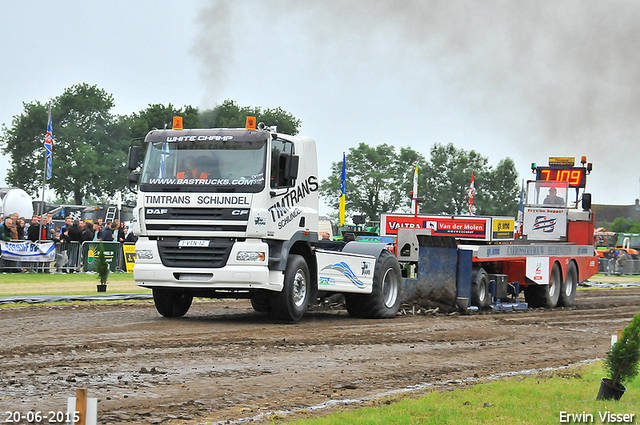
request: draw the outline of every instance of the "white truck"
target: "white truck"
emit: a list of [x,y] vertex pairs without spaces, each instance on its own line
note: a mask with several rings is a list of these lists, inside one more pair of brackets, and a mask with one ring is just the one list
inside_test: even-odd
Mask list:
[[[134,275],[136,285],[152,289],[157,312],[166,317],[180,317],[187,313],[194,297],[217,298],[249,298],[256,312],[269,312],[280,319],[298,321],[305,313],[309,305],[317,301],[319,293],[344,293],[349,314],[356,317],[381,318],[394,316],[399,309],[401,298],[401,272],[397,259],[384,245],[355,242],[346,243],[318,240],[318,180],[316,146],[314,139],[280,134],[262,124],[244,129],[179,129],[150,131],[145,138],[146,152],[142,167],[138,172],[131,173],[130,182],[139,186],[132,227],[138,237]],[[133,171],[139,168],[140,146],[131,146],[127,166]]]

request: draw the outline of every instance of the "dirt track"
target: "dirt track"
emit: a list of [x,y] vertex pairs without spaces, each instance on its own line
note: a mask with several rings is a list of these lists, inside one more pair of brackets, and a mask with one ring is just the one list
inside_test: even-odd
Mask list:
[[[0,309],[1,336],[0,359],[0,411],[66,411],[66,397],[75,395],[75,388],[88,387],[89,396],[99,399],[99,423],[202,423],[247,418],[273,411],[310,407],[333,400],[357,399],[420,384],[435,384],[468,378],[481,380],[497,373],[566,365],[605,356],[613,332],[624,327],[640,308],[640,287],[624,289],[595,289],[578,291],[576,305],[571,309],[455,315],[403,316],[388,320],[364,320],[348,318],[344,309],[311,311],[297,324],[280,323],[253,312],[248,301],[196,301],[185,318],[176,320],[160,318],[151,302],[108,304],[24,307]],[[264,415],[261,422],[269,422],[269,415]]]

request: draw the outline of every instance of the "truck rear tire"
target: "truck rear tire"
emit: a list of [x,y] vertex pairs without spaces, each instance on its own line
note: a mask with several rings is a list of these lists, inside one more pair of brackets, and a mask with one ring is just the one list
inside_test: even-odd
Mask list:
[[557,306],[560,295],[562,283],[561,272],[560,266],[556,263],[554,263],[550,276],[548,285],[533,285],[525,288],[525,298],[530,307],[535,308],[539,307],[554,308]]
[[490,306],[491,300],[491,296],[489,290],[489,278],[487,272],[482,268],[472,270],[471,291],[471,304],[480,308],[485,308]]
[[569,307],[573,306],[575,300],[577,288],[578,280],[578,274],[577,269],[575,263],[571,262],[568,266],[565,279],[562,283],[559,298],[558,305],[562,306]]
[[399,309],[401,302],[401,288],[402,276],[399,264],[396,257],[389,250],[383,249],[380,254],[376,263],[373,280],[373,289],[371,294],[345,294],[345,302],[348,313],[351,317],[366,318],[390,318],[395,316]]
[[285,320],[292,321],[297,321],[301,319],[307,310],[312,291],[310,275],[308,266],[304,258],[299,255],[293,254],[288,257],[284,279],[284,285],[282,291],[271,295],[271,310],[275,317]]
[[153,288],[153,299],[157,310],[162,316],[170,318],[181,317],[187,313],[192,303],[193,296],[178,290],[163,288]]

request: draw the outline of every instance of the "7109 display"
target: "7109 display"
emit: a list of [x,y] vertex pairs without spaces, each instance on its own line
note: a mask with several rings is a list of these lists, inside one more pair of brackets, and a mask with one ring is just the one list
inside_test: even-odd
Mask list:
[[586,168],[578,167],[538,167],[536,169],[536,180],[541,181],[557,181],[569,183],[569,187],[580,188],[585,188],[586,182]]

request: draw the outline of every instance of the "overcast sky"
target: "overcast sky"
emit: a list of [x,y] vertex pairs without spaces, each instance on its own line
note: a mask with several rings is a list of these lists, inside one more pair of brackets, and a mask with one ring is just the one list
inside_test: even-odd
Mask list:
[[[361,142],[413,147],[427,157],[433,143],[452,143],[458,148],[477,151],[495,165],[507,156],[514,160],[522,178],[531,179],[530,163],[546,164],[549,156],[587,156],[594,168],[587,185],[595,203],[632,204],[640,193],[639,145],[640,115],[640,1],[455,1],[234,0],[130,1],[113,0],[105,3],[81,1],[5,1],[0,19],[0,58],[0,122],[10,126],[12,117],[23,112],[22,102],[47,101],[82,81],[102,88],[115,97],[115,114],[131,114],[153,103],[210,108],[228,98],[244,106],[281,107],[302,120],[301,134],[314,137],[319,147],[320,179],[327,178],[331,162],[341,161],[341,153]],[[4,183],[9,158],[0,156],[0,186]]]

